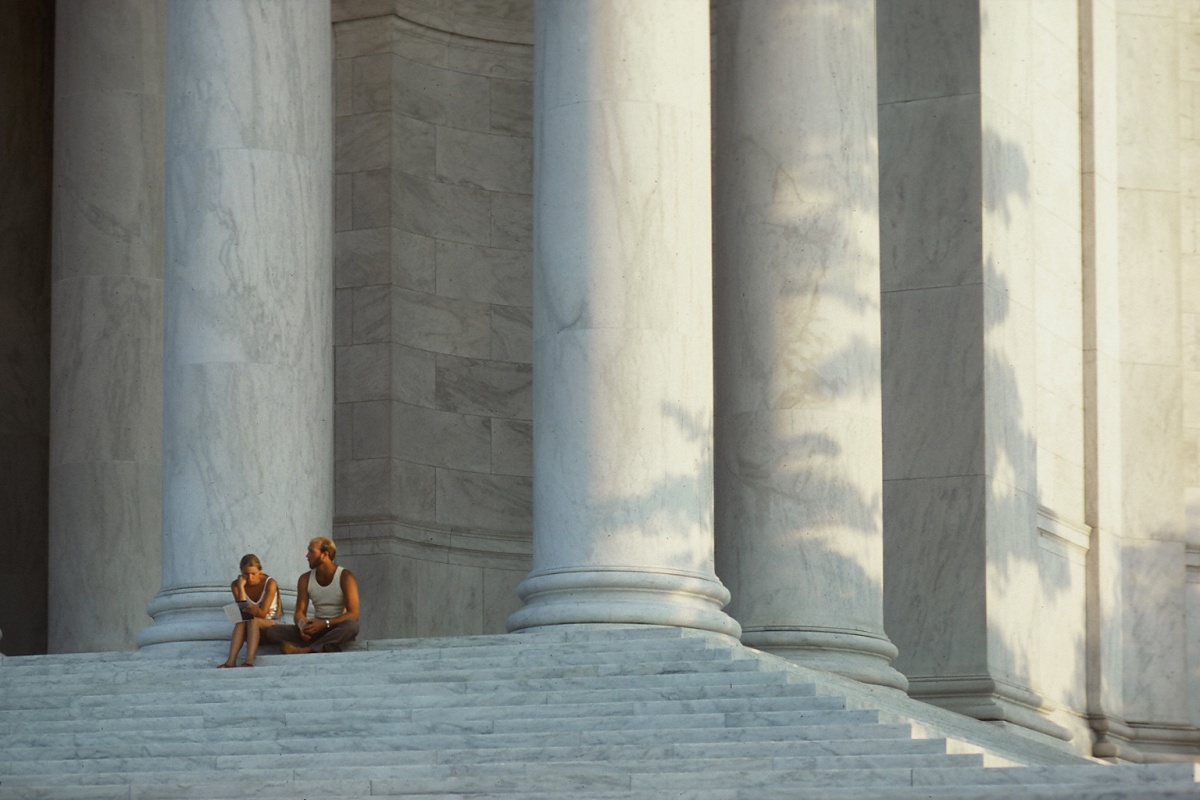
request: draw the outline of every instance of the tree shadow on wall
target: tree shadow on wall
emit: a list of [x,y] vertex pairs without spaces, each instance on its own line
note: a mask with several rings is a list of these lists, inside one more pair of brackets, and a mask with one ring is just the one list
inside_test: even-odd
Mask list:
[[[837,630],[882,635],[882,497],[880,489],[877,147],[872,114],[875,99],[853,60],[874,46],[873,15],[831,3],[772,7],[719,3],[715,18],[714,115],[714,322],[717,572],[735,594],[729,610],[749,630]],[[783,30],[799,39],[782,48]],[[779,103],[768,103],[770,90],[780,94]],[[779,60],[764,68],[765,57]]]
[[[981,122],[979,82],[971,93],[919,94],[881,99],[881,249],[883,258],[885,533],[886,628],[902,652],[896,666],[917,682],[979,677],[992,679],[999,691],[1051,689],[1081,713],[1086,699],[1068,687],[1084,685],[1086,626],[1082,554],[1040,530],[1039,515],[1045,502],[1038,478],[1039,403],[1045,400],[1037,369],[1038,336],[1046,336],[1034,302],[1038,259],[1034,244],[1035,205],[1029,144]],[[904,65],[909,47],[896,44],[946,36],[940,10],[925,3],[902,25],[879,25],[880,76]],[[1082,353],[1076,353],[1076,392],[1082,396]],[[1079,425],[1078,470],[1083,471],[1081,410],[1072,424]],[[977,20],[986,33],[988,19]]]

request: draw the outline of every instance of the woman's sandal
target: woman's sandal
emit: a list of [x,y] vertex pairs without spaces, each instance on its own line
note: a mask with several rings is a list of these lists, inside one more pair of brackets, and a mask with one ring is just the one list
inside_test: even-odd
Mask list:
[[236,666],[235,664],[224,663],[218,666],[218,668],[232,668]]

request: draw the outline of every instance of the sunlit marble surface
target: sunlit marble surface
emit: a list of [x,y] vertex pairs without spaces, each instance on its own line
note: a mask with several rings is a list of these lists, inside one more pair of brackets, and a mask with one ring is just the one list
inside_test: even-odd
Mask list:
[[682,625],[736,633],[738,625],[720,611],[729,594],[713,575],[711,264],[708,4],[702,0],[670,0],[654,3],[602,0],[591,4],[543,4],[537,17],[538,117],[535,158],[534,358],[534,568],[518,590],[527,605],[508,620],[511,629],[580,622],[635,622]]
[[729,611],[741,622],[745,643],[869,681],[903,688],[905,679],[887,664],[896,653],[883,631],[877,130],[873,3],[826,4],[802,2],[754,3],[736,1],[717,3],[714,178],[717,449],[717,569],[735,597]]

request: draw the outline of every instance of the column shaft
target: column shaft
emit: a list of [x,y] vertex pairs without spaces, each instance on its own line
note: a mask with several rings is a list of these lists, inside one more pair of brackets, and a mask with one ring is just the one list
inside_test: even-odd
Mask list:
[[679,625],[735,634],[738,626],[721,611],[729,595],[713,574],[712,507],[711,260],[708,5],[705,0],[598,0],[586,3],[539,2],[536,13],[534,335],[534,567],[518,591],[527,605],[510,618],[509,629],[568,623],[639,623]]
[[865,681],[903,687],[906,680],[888,665],[897,652],[884,633],[882,605],[882,513],[877,132],[873,1],[843,2],[724,0],[718,4],[715,91],[715,257],[717,488],[717,566],[734,597],[729,611],[742,625],[744,643]]
[[165,280],[163,526],[163,589],[150,605],[156,622],[138,637],[141,645],[228,637],[228,626],[218,608],[228,600],[228,583],[243,552],[255,552],[285,588],[303,568],[304,543],[314,535],[327,535],[331,525],[332,406],[331,323],[332,280],[330,10],[327,0],[236,2],[186,0],[171,3],[168,41]]
[[160,0],[61,0],[57,10],[57,36],[53,250],[51,405],[49,648],[54,653],[132,649],[137,632],[147,623],[146,601],[157,586],[129,580],[131,564],[139,576],[155,576],[161,542],[162,376],[162,233],[166,4]]

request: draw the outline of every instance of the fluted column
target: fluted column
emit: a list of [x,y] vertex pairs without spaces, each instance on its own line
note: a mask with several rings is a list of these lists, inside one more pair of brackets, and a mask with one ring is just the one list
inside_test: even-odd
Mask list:
[[744,643],[869,682],[904,688],[906,680],[889,665],[897,652],[884,633],[882,607],[882,477],[877,132],[873,1],[721,0],[716,17],[715,146],[715,235],[717,571],[735,596],[729,612],[741,623]]
[[302,553],[308,538],[328,533],[331,523],[331,295],[331,68],[329,3],[325,0],[180,0],[171,2],[168,37],[165,280],[163,527],[163,589],[149,606],[156,622],[138,636],[140,646],[228,637],[228,626],[218,608],[228,600],[228,582],[242,553],[253,550],[286,588],[303,568]]
[[534,526],[533,569],[518,590],[526,605],[509,619],[509,629],[572,623],[638,623],[680,625],[737,635],[737,625],[721,611],[729,596],[713,573],[712,504],[711,265],[708,0],[597,0],[585,3],[539,2],[535,77]]
[[147,624],[146,601],[156,586],[128,580],[132,563],[140,576],[156,576],[161,547],[163,170],[166,4],[161,0],[59,0],[56,18],[55,112],[51,402],[49,645],[51,653],[132,649],[137,632]]

